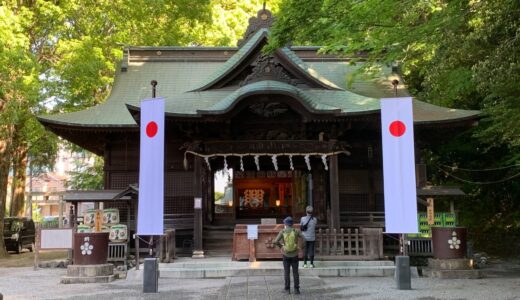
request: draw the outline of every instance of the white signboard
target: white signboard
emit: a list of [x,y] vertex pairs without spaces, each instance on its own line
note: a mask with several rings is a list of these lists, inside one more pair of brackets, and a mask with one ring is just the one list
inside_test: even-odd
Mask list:
[[253,240],[258,239],[258,225],[247,225],[247,236],[248,240]]
[[261,224],[264,225],[276,225],[276,218],[261,218]]
[[194,201],[194,208],[197,209],[202,209],[202,198],[195,198]]
[[41,236],[40,249],[44,250],[55,249],[72,249],[73,239],[73,228],[66,228],[64,229],[41,229]]

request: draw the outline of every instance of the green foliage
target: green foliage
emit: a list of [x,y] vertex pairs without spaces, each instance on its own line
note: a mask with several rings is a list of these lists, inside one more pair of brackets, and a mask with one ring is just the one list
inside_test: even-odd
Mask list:
[[[67,186],[71,189],[76,190],[97,190],[103,188],[103,168],[104,162],[102,158],[98,156],[94,156],[94,163],[92,164],[89,163],[89,159],[77,159],[75,162],[76,166],[75,170],[69,173],[71,179],[67,182]],[[93,155],[85,153],[87,158],[91,157]]]
[[[42,129],[35,116],[49,111],[58,112],[76,111],[101,103],[109,93],[114,76],[117,62],[121,59],[124,45],[166,46],[211,45],[227,46],[234,45],[245,29],[248,18],[261,8],[261,1],[203,0],[199,1],[183,0],[157,0],[153,1],[139,0],[83,0],[49,1],[43,0],[27,1],[3,0],[0,6],[0,142],[2,165],[9,167],[12,151],[25,144],[28,149],[35,166],[43,167],[52,164],[56,149],[56,137]],[[6,193],[0,193],[1,202]],[[14,139],[15,131],[19,135]]]
[[[458,203],[464,225],[470,226],[477,247],[497,251],[501,249],[503,254],[518,253],[520,245],[512,240],[520,235],[520,225],[518,221],[520,204],[520,167],[474,172],[460,170],[456,166],[471,169],[491,169],[507,165],[518,165],[520,161],[520,101],[520,79],[520,2],[516,0],[491,1],[477,0],[407,0],[398,2],[389,0],[283,0],[280,5],[279,15],[270,42],[271,49],[290,43],[301,45],[324,45],[323,51],[361,57],[366,62],[360,70],[364,72],[372,66],[382,63],[398,63],[408,89],[417,99],[440,105],[458,108],[483,110],[483,119],[478,127],[444,142],[443,146],[432,149],[427,158],[434,184],[460,184],[469,195]],[[453,170],[439,170],[439,165],[455,166]],[[512,247],[495,247],[506,243]]]
[[224,196],[224,194],[225,193],[221,192],[216,191],[214,194],[214,201],[217,202],[221,200]]

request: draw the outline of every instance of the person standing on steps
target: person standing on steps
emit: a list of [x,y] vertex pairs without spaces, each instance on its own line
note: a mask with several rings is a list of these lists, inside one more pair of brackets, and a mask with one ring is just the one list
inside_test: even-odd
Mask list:
[[[304,237],[306,241],[305,244],[304,257],[304,261],[303,268],[314,268],[315,241],[315,231],[317,222],[317,218],[313,216],[313,206],[307,206],[306,211],[307,215],[301,218],[300,223],[300,227]],[[310,258],[310,262],[308,265],[307,262]]]
[[[294,288],[294,294],[300,294],[299,276],[298,269],[299,260],[298,257],[298,238],[305,240],[305,238],[300,230],[293,228],[293,220],[290,216],[284,219],[284,229],[280,231],[273,243],[279,247],[282,247],[283,258],[284,274],[284,283],[285,281],[284,292],[290,295],[290,268],[292,267],[293,272]],[[284,241],[283,245],[279,242],[283,239]]]

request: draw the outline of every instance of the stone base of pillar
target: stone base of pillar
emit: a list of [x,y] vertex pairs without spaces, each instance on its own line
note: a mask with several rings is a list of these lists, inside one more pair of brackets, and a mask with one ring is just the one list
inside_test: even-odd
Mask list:
[[460,258],[462,259],[437,259],[429,258],[428,261],[428,265],[430,269],[430,277],[434,278],[449,279],[477,279],[482,277],[481,271],[473,268],[471,259]]
[[67,276],[61,277],[61,283],[65,284],[84,283],[106,283],[114,281],[115,277],[112,264],[101,264],[97,265],[69,265],[67,268]]
[[192,258],[205,258],[205,255],[203,250],[194,250],[192,254]]

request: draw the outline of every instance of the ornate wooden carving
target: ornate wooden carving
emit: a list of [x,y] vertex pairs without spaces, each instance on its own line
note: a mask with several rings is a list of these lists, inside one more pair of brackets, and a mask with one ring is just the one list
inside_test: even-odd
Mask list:
[[284,82],[292,85],[303,84],[303,81],[302,81],[291,74],[286,70],[277,58],[271,55],[261,54],[257,58],[251,65],[253,68],[252,73],[247,76],[244,80],[239,83],[240,87],[254,82],[265,80],[274,80]]
[[249,110],[255,114],[264,117],[269,118],[276,117],[288,111],[289,109],[287,105],[275,102],[270,102],[272,103],[255,103],[249,106]]

